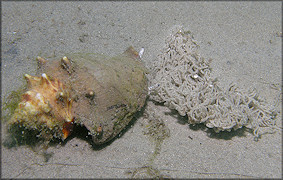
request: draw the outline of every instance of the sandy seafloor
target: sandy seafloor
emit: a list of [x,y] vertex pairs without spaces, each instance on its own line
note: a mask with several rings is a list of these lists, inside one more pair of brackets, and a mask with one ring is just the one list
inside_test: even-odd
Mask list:
[[[274,105],[279,98],[280,90],[271,88],[271,84],[281,84],[281,58],[282,26],[281,22],[282,14],[280,2],[90,2],[2,2],[2,66],[2,85],[2,98],[7,96],[9,92],[18,88],[24,83],[23,74],[27,73],[34,74],[36,69],[35,57],[39,55],[44,57],[55,55],[61,56],[68,52],[91,52],[115,55],[123,52],[128,46],[133,45],[137,50],[143,47],[145,51],[143,60],[149,68],[164,45],[165,40],[173,26],[180,25],[192,32],[200,47],[201,56],[213,59],[211,66],[213,76],[218,78],[221,85],[226,86],[231,82],[235,82],[242,88],[256,88],[261,97],[265,98],[267,102]],[[92,148],[90,144],[82,138],[72,137],[62,144],[53,145],[47,149],[47,153],[51,155],[47,162],[39,150],[33,150],[27,146],[22,146],[10,148],[2,145],[1,170],[1,178],[125,178],[138,177],[209,178],[282,178],[282,133],[280,129],[274,134],[266,134],[258,141],[253,141],[253,135],[244,129],[233,132],[216,134],[206,130],[204,126],[197,128],[191,128],[188,124],[180,123],[182,119],[165,107],[149,102],[149,108],[156,110],[170,130],[170,137],[164,140],[159,154],[152,159],[155,147],[155,143],[144,133],[145,123],[144,118],[140,117],[122,136],[103,148],[99,149]],[[6,137],[5,127],[2,123],[2,142]],[[278,126],[281,127],[281,113],[278,117]],[[276,109],[281,110],[280,102]]]

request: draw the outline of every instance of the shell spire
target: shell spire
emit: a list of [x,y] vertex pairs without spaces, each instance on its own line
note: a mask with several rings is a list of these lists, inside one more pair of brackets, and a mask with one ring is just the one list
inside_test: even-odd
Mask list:
[[28,90],[22,95],[22,99],[17,108],[14,114],[9,122],[9,125],[19,125],[24,127],[28,129],[36,129],[43,134],[42,132],[46,132],[51,133],[54,137],[58,137],[64,140],[71,134],[73,127],[73,122],[74,118],[72,112],[72,105],[73,101],[68,90],[59,79],[55,78],[51,78],[44,73],[41,76],[41,77],[25,74],[25,78],[27,82],[28,86]]

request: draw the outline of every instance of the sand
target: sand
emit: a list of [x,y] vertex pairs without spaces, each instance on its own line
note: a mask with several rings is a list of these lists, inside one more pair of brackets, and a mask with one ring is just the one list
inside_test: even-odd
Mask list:
[[[74,2],[10,2],[6,1],[2,3],[2,75],[2,100],[13,90],[17,89],[24,83],[23,73],[35,74],[36,64],[35,58],[39,55],[43,57],[60,56],[67,52],[92,52],[113,55],[122,53],[128,46],[133,45],[136,49],[145,48],[143,60],[149,68],[164,45],[165,38],[169,35],[170,29],[176,25],[181,25],[186,29],[191,31],[200,46],[200,53],[203,57],[212,59],[212,74],[219,79],[221,86],[226,86],[231,82],[235,82],[242,88],[256,88],[261,96],[269,103],[274,105],[276,101],[280,100],[280,90],[272,88],[272,84],[277,84],[281,86],[282,32],[282,26],[281,22],[282,14],[280,2]],[[58,143],[49,147],[43,156],[41,149],[26,146],[10,147],[2,145],[1,170],[1,178],[125,178],[138,177],[207,178],[282,178],[282,129],[278,130],[275,134],[266,134],[258,141],[254,141],[253,136],[247,129],[241,129],[230,133],[226,132],[217,134],[201,125],[192,127],[185,123],[184,118],[164,106],[148,102],[148,108],[156,110],[170,132],[170,136],[163,141],[159,150],[155,141],[145,134],[147,121],[143,116],[139,117],[121,136],[106,146],[100,148],[91,146],[87,139],[72,136],[63,143]],[[2,142],[7,138],[4,125],[2,121]],[[281,127],[281,113],[278,118],[278,126]],[[276,109],[281,110],[280,102]]]

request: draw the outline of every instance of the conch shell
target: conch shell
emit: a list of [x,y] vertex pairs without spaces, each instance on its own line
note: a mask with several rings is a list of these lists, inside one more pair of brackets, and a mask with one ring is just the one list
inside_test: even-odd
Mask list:
[[145,103],[148,92],[147,80],[146,75],[147,71],[141,61],[138,53],[130,46],[125,52],[120,55],[113,57],[109,57],[91,53],[77,53],[68,55],[56,60],[46,60],[40,57],[37,58],[39,65],[39,74],[42,76],[35,76],[25,75],[28,83],[28,91],[23,94],[22,99],[17,108],[9,124],[22,126],[28,129],[36,129],[47,134],[64,139],[68,137],[72,131],[73,124],[80,124],[86,127],[92,137],[94,144],[101,144],[109,141],[121,132],[129,123],[137,111],[141,110]]

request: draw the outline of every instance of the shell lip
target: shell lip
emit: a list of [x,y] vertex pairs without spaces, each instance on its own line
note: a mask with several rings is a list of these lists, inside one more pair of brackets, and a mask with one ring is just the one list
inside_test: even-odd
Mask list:
[[63,134],[62,139],[63,141],[69,137],[73,131],[74,125],[74,118],[70,121],[66,121],[63,125],[62,132]]

